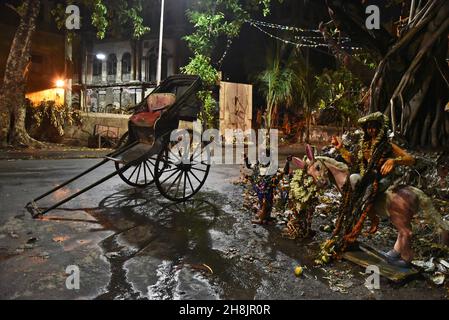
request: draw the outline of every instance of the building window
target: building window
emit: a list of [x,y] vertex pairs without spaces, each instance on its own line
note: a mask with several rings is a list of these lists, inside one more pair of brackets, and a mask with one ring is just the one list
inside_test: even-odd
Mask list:
[[102,75],[102,61],[95,57],[94,59],[93,66],[93,76],[95,76],[97,77]]
[[[158,53],[158,48],[154,47],[153,49],[148,51],[147,55],[145,58],[145,82],[155,82],[157,75]],[[162,59],[162,80],[166,79],[168,74],[168,56],[167,51],[163,48]]]
[[131,72],[131,54],[129,53],[125,53],[122,58],[122,74],[125,75],[130,74]]
[[117,58],[115,54],[111,54],[108,56],[107,65],[107,74],[110,76],[115,76],[117,73]]

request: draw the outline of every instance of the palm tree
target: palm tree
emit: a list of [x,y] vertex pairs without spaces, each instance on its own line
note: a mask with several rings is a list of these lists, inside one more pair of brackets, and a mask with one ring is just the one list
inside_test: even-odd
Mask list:
[[291,61],[290,67],[294,74],[293,80],[294,94],[302,105],[303,106],[306,123],[306,142],[310,142],[310,130],[312,115],[313,111],[318,107],[321,96],[321,91],[317,79],[316,74],[310,66],[308,60],[308,53],[306,58],[300,53],[302,52],[298,50]]
[[293,85],[295,76],[293,70],[286,65],[282,64],[280,56],[281,49],[277,48],[273,58],[273,52],[270,52],[267,56],[268,59],[267,64],[267,69],[262,72],[257,78],[257,80],[260,84],[260,91],[265,97],[267,105],[266,113],[267,129],[269,129],[278,125],[279,106],[284,103],[288,105],[293,101]]

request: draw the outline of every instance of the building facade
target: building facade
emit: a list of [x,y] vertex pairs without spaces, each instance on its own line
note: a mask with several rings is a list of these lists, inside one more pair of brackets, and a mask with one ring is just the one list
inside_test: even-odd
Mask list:
[[[145,1],[143,11],[144,24],[150,27],[150,32],[139,40],[110,35],[104,40],[97,40],[95,29],[90,25],[83,26],[81,30],[76,31],[70,42],[64,30],[58,30],[51,12],[55,9],[56,1],[42,0],[41,9],[33,42],[30,70],[27,87],[27,94],[56,89],[56,82],[64,83],[65,93],[63,98],[68,106],[88,112],[125,113],[126,109],[140,102],[156,85],[156,77],[159,49],[160,1],[154,0]],[[185,15],[189,1],[166,0],[165,4],[162,67],[162,79],[180,72],[180,67],[186,64],[190,54],[182,37],[188,33],[188,24]],[[19,20],[12,10],[2,4],[0,12],[0,24],[2,35],[0,42],[0,83],[3,78],[7,57]]]
[[[90,48],[85,51],[82,67],[81,83],[75,84],[80,90],[74,91],[72,104],[77,105],[78,103],[83,111],[90,112],[115,113],[124,113],[126,109],[138,103],[155,88],[159,46],[156,38],[138,41],[110,41],[93,43]],[[180,63],[178,56],[178,45],[174,39],[164,39],[163,45],[162,70],[162,79],[175,74],[179,73]]]
[[[147,1],[144,6],[145,22],[152,30],[141,39],[111,39],[100,41],[91,36],[89,37],[84,36],[76,50],[82,54],[74,54],[74,64],[72,105],[86,112],[114,113],[118,114],[125,113],[128,108],[138,103],[156,87],[156,78],[159,50],[159,37],[160,7],[157,2]],[[185,15],[188,3],[169,0],[166,3],[164,18],[165,22],[162,53],[162,80],[180,72],[180,68],[187,63],[190,54],[182,37],[187,34],[188,25]]]

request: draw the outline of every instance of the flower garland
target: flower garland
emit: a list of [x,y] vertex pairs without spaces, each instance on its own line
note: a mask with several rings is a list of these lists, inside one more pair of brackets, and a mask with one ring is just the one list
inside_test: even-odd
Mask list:
[[295,171],[291,183],[291,198],[294,209],[300,212],[307,208],[308,204],[310,202],[318,197],[318,189],[312,177],[307,174],[304,169],[300,169]]
[[290,239],[305,238],[312,236],[312,230],[311,228],[313,215],[315,211],[315,208],[319,201],[320,189],[318,189],[312,177],[311,178],[303,168],[294,172],[290,185],[290,190],[289,203],[292,213],[285,229],[283,230],[282,235]]
[[[343,188],[343,200],[340,212],[332,238],[321,245],[321,249],[316,264],[326,264],[333,258],[340,258],[340,254],[346,250],[348,246],[355,242],[362,230],[365,222],[374,205],[374,201],[379,189],[379,175],[376,173],[378,165],[382,162],[391,151],[391,145],[387,137],[388,127],[388,120],[382,113],[375,113],[359,120],[359,124],[363,126],[370,121],[377,121],[380,125],[380,129],[376,138],[371,144],[365,128],[365,134],[360,140],[357,160],[358,160],[359,169],[362,179],[353,192],[348,176],[348,178]],[[366,189],[372,184],[372,189],[366,199]],[[365,151],[369,151],[369,159],[365,160]]]
[[312,235],[312,220],[316,205],[319,203],[319,197],[321,190],[316,185],[312,177],[308,175],[306,170],[302,169],[297,170],[290,174],[287,166],[284,170],[279,170],[276,174],[269,176],[265,176],[261,174],[259,165],[255,165],[252,169],[252,174],[246,177],[246,181],[250,183],[252,192],[257,196],[258,205],[247,206],[257,210],[259,219],[263,221],[270,219],[271,213],[274,208],[274,203],[276,203],[276,207],[282,211],[288,208],[291,212],[287,226],[283,231],[282,235],[291,239],[304,238],[308,237]]
[[358,162],[359,166],[360,174],[363,177],[366,173],[366,168],[367,162],[365,158],[365,153],[368,149],[369,150],[369,154],[370,160],[371,160],[373,153],[379,145],[385,138],[385,133],[383,129],[381,129],[376,139],[372,144],[370,139],[361,139],[359,147],[358,158]]
[[[360,140],[359,144],[358,159],[360,174],[363,177],[366,173],[366,169],[367,163],[371,161],[374,153],[377,149],[381,143],[388,139],[387,137],[388,127],[388,119],[378,113],[376,113],[361,119],[360,124],[365,125],[369,121],[378,121],[381,126],[379,131],[377,137],[373,143],[371,143],[371,139],[368,138],[366,134],[366,129],[364,136]],[[365,159],[365,152],[369,150],[369,159],[367,162]],[[382,150],[381,152],[384,154],[390,150]]]

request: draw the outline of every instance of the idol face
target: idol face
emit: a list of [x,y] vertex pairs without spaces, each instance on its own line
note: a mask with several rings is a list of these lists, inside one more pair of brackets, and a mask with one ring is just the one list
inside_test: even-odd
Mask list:
[[371,121],[367,123],[365,129],[368,135],[371,139],[375,139],[377,136],[380,130],[379,125],[377,122]]

